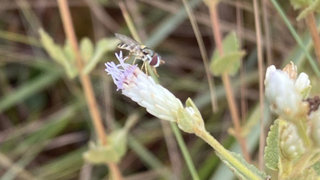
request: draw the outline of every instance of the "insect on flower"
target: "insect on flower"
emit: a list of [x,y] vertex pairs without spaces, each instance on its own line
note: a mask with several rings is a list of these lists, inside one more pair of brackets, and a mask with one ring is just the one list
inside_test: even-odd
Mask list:
[[138,59],[142,60],[145,63],[141,66],[143,67],[144,66],[146,62],[151,66],[155,68],[164,63],[163,59],[162,61],[160,55],[144,45],[139,43],[136,41],[124,35],[115,33],[115,35],[121,42],[118,46],[119,49],[122,49],[127,50],[131,53],[129,54],[135,57],[135,60]]

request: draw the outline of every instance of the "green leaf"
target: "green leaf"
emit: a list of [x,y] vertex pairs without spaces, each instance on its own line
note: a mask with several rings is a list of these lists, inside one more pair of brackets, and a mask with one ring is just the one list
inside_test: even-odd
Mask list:
[[320,176],[320,161],[318,162],[313,165],[313,169],[314,169],[318,176]]
[[52,38],[42,29],[39,30],[39,31],[41,39],[41,43],[42,43],[45,49],[51,58],[63,66],[68,76],[68,77],[72,78],[76,76],[77,72],[75,65],[73,64],[74,60],[74,56],[71,50],[70,44],[69,46],[67,42],[63,49],[59,45],[55,44]]
[[97,43],[96,48],[92,57],[86,65],[84,69],[84,73],[87,74],[91,72],[99,61],[100,61],[105,54],[105,53],[109,51],[114,50],[119,42],[119,40],[115,38],[106,38],[101,40]]
[[52,59],[53,59],[59,63],[63,65],[64,65],[67,58],[66,57],[61,47],[54,43],[53,39],[42,29],[39,30],[39,31],[41,43],[42,43],[45,49],[48,53]]
[[297,20],[300,20],[304,18],[310,13],[315,12],[313,11],[320,12],[320,0],[314,0],[314,1],[309,3],[308,6],[309,7],[307,7],[298,15]]
[[291,5],[295,8],[293,9],[299,9],[308,7],[312,2],[314,0],[290,0]]
[[245,51],[240,50],[240,45],[236,35],[235,32],[231,32],[224,38],[222,46],[223,46],[223,56],[219,55],[218,51],[216,50],[214,51],[210,66],[210,70],[214,75],[218,76],[224,73],[228,73],[230,75],[235,75],[237,72],[240,66],[240,61],[245,54]]
[[279,146],[279,119],[278,119],[274,121],[274,124],[270,127],[270,131],[268,132],[267,141],[266,139],[267,144],[265,148],[265,155],[264,153],[265,164],[268,168],[274,170],[278,170],[279,168],[279,161],[280,157]]
[[[223,40],[222,45],[223,49],[223,53],[226,54],[238,51],[240,49],[240,45],[235,32],[233,31],[229,33]],[[213,59],[215,59],[220,56],[218,51],[216,50],[215,50],[213,55]]]
[[263,172],[259,171],[254,165],[250,164],[240,155],[236,153],[232,152],[230,152],[233,157],[237,159],[240,163],[246,167],[246,169],[240,169],[237,167],[233,165],[224,158],[224,157],[217,153],[217,154],[220,158],[234,173],[237,176],[241,179],[253,179],[250,177],[248,177],[246,173],[243,172],[247,171],[251,171],[250,172],[255,174],[258,180],[259,179],[267,179],[267,175]]
[[93,44],[89,38],[86,37],[82,39],[80,43],[80,48],[81,54],[85,62],[87,62],[92,58],[93,54],[94,48]]
[[245,54],[245,52],[243,51],[239,51],[237,52],[229,53],[217,58],[211,63],[210,68],[211,71],[215,76],[219,76],[223,74],[224,73],[228,73],[228,74],[233,76],[234,75],[237,73],[240,66],[240,61]]
[[125,154],[127,150],[127,133],[126,129],[122,129],[112,132],[108,137],[108,141],[107,145],[103,145],[100,143],[94,144],[96,143],[90,142],[89,146],[89,150],[83,154],[84,159],[91,163],[95,164],[99,164],[112,162],[116,163],[120,161],[121,159]]

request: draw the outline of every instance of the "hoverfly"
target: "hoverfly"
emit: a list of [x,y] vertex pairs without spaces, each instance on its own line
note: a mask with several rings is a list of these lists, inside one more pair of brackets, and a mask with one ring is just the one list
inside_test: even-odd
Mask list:
[[158,54],[149,48],[128,37],[124,35],[115,33],[115,35],[121,42],[118,46],[119,50],[120,49],[128,50],[129,51],[131,55],[135,57],[135,59],[139,59],[143,61],[145,63],[147,62],[149,65],[155,68],[164,63],[164,62]]

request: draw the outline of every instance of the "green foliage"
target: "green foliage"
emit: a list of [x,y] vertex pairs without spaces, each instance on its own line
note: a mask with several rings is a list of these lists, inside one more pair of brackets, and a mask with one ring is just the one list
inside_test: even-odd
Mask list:
[[[39,31],[41,39],[41,43],[42,43],[45,49],[53,60],[54,60],[59,64],[63,66],[69,78],[75,78],[78,74],[75,58],[75,55],[71,47],[70,42],[66,41],[65,45],[62,47],[54,42],[53,40],[44,30],[40,29]],[[91,41],[87,38],[83,38],[80,42],[80,52],[85,65],[84,66],[84,73],[90,73],[100,61],[105,54],[110,51],[115,49],[119,41],[115,38],[105,38],[98,41],[95,47]]]
[[320,161],[319,161],[313,165],[313,169],[314,169],[318,176],[320,176]]
[[229,75],[234,75],[237,73],[240,66],[240,61],[243,57],[245,55],[245,51],[240,50],[240,45],[236,35],[233,31],[224,38],[223,43],[223,53],[222,57],[218,52],[217,49],[215,50],[211,61],[210,68],[211,72],[216,76],[219,76],[223,74],[223,73],[227,73]]
[[96,144],[94,142],[90,142],[89,145],[89,150],[83,154],[84,159],[89,162],[95,164],[100,164],[113,162],[116,163],[120,161],[122,157],[125,153],[127,149],[127,130],[125,129],[121,129],[113,132],[107,137],[108,141],[106,145],[102,145],[100,142]]
[[313,0],[290,0],[291,5],[295,8],[293,9],[299,9],[304,8],[308,6],[312,3]]
[[265,148],[265,155],[264,153],[265,164],[268,168],[274,170],[278,170],[279,168],[279,160],[280,156],[279,147],[279,119],[278,119],[274,121],[274,124],[270,127],[270,131],[268,132],[267,141],[266,139],[267,144]]
[[89,73],[94,69],[98,62],[102,59],[106,52],[108,52],[114,50],[119,42],[119,40],[115,38],[105,38],[98,41],[96,47],[93,52],[91,56],[89,51],[87,55],[84,56],[90,56],[90,59],[84,68],[84,73]]
[[300,20],[306,17],[309,13],[316,12],[320,13],[320,0],[313,0],[313,1],[309,3],[307,7],[298,15],[297,20]]
[[[232,152],[230,152],[232,156],[238,160],[241,164],[245,166],[245,169],[240,169],[239,166],[236,166],[234,165],[225,158],[225,156],[223,156],[217,153],[217,154],[224,163],[233,171],[235,175],[241,179],[259,179],[264,180],[262,179],[267,179],[267,175],[263,172],[259,171],[254,165],[250,164],[240,155],[236,153]],[[247,172],[254,173],[255,177],[256,178],[250,177],[247,175],[250,174],[245,172]]]
[[54,42],[52,38],[42,29],[39,30],[39,31],[41,39],[41,43],[42,43],[45,49],[53,60],[57,61],[56,62],[64,67],[67,74],[70,78],[74,78],[76,75],[77,74],[75,66],[73,60],[74,62],[74,59],[69,57],[73,54],[69,51],[71,51],[69,46],[67,42],[64,47],[64,48],[61,47],[55,43]]

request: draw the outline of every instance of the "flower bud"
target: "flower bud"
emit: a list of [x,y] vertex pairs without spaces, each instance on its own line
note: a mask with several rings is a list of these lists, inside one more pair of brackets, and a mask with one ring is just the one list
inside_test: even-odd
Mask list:
[[311,112],[310,116],[309,117],[309,118],[311,122],[311,137],[313,141],[316,146],[320,147],[320,108],[319,108],[315,111]]
[[307,108],[302,101],[308,94],[311,88],[309,79],[307,74],[301,72],[296,80],[296,66],[292,63],[283,68],[285,70],[277,70],[274,65],[268,67],[266,72],[265,83],[265,94],[267,99],[271,105],[271,110],[286,119],[293,119],[307,112]]
[[181,129],[186,132],[191,133],[196,133],[197,130],[203,130],[205,129],[203,120],[201,115],[198,109],[190,98],[188,98],[186,102],[186,107],[184,108],[179,109],[177,119],[177,123],[180,129]]
[[280,126],[280,147],[281,153],[285,159],[292,160],[299,158],[305,151],[305,147],[302,140],[299,135],[296,127],[293,123],[287,122]]

